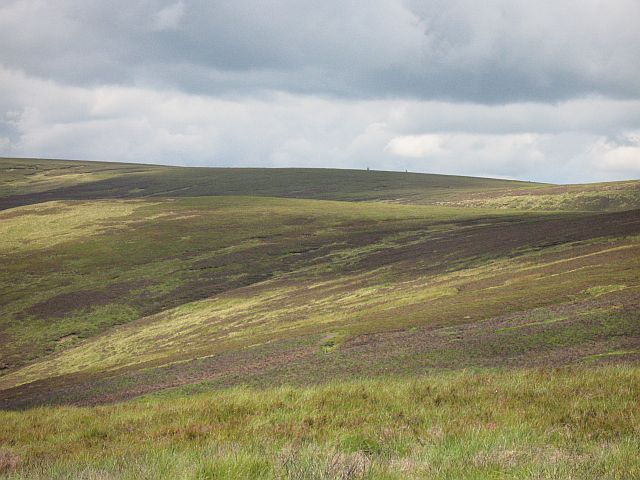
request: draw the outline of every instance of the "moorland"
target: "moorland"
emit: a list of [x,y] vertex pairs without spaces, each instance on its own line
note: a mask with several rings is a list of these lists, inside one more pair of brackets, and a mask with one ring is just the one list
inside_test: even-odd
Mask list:
[[482,178],[362,170],[193,168],[98,162],[0,158],[0,478],[640,478],[640,256],[640,181],[561,185]]

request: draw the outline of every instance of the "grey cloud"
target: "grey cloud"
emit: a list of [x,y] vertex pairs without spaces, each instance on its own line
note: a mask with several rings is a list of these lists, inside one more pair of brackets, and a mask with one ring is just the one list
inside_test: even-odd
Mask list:
[[640,29],[636,28],[640,5],[636,0],[543,0],[536,2],[520,0],[328,0],[321,2],[282,0],[115,0],[108,2],[77,0],[4,0],[0,6],[0,155],[81,158],[190,165],[364,167],[567,182],[640,177]]
[[[473,0],[404,2],[400,0],[328,0],[324,2],[273,0],[266,2],[185,0],[181,2],[150,0],[108,2],[13,0],[0,7],[0,40],[3,64],[39,76],[76,84],[163,85],[189,92],[218,95],[253,95],[269,90],[359,99],[388,98],[443,99],[492,104],[526,100],[550,102],[592,94],[621,98],[640,98],[640,29],[635,28],[640,6],[635,0],[580,0],[552,1],[494,0],[480,4]],[[158,28],[159,18],[167,28]]]
[[232,166],[299,166],[392,169],[455,174],[494,176],[550,181],[582,181],[640,177],[640,102],[599,99],[573,100],[553,106],[523,103],[500,106],[425,101],[385,100],[346,102],[320,97],[278,94],[262,98],[229,99],[136,87],[71,87],[0,69],[0,105],[9,106],[5,118],[12,130],[7,134],[0,132],[0,151],[6,155],[79,158],[190,165]]

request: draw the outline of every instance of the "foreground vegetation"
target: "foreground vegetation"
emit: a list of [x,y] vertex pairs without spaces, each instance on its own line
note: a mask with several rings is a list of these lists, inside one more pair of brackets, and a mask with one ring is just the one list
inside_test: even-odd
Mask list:
[[0,413],[0,468],[6,478],[143,479],[175,478],[184,479],[290,478],[294,479],[419,478],[465,479],[470,478],[627,479],[640,477],[640,414],[637,401],[640,394],[640,371],[636,366],[584,369],[524,370],[443,373],[409,379],[361,380],[309,388],[283,388],[260,390],[240,388],[188,396],[177,390],[120,404],[95,408],[59,407]]

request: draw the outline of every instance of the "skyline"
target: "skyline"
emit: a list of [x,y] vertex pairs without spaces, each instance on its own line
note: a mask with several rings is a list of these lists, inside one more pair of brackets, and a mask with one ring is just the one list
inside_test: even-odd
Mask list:
[[9,0],[0,9],[0,156],[64,158],[193,166],[361,168],[520,179],[556,183],[573,183],[640,178],[640,34],[633,19],[640,17],[640,4],[631,0],[542,2],[494,1],[481,8],[469,0],[413,2],[392,0],[333,2],[226,2],[145,0],[90,3],[75,1]]

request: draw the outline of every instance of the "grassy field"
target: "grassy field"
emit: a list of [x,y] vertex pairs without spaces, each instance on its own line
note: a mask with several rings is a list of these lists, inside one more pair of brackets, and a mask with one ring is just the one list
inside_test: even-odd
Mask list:
[[4,159],[0,161],[0,426],[0,477],[31,478],[630,478],[638,475],[639,463],[629,453],[638,449],[640,330],[640,181],[561,186],[465,177],[347,170],[207,169],[48,160]]
[[182,391],[171,391],[122,404],[91,408],[65,407],[32,409],[26,412],[1,412],[0,465],[7,478],[142,479],[172,478],[189,479],[288,478],[292,479],[421,478],[448,479],[523,478],[552,479],[631,479],[640,476],[640,419],[637,400],[640,393],[640,370],[635,367],[605,367],[592,369],[559,369],[547,371],[458,372],[407,379],[360,380],[305,388],[286,387],[259,391],[243,388],[186,396]]

